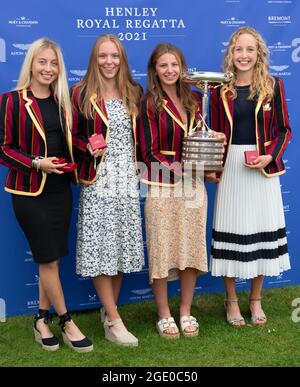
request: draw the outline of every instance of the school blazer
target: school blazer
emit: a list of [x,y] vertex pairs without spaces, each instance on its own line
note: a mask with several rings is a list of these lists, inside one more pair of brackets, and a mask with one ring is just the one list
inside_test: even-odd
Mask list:
[[172,101],[166,93],[164,96],[164,102],[162,111],[157,111],[152,97],[147,97],[142,101],[141,110],[138,121],[138,138],[140,146],[141,160],[144,164],[140,167],[141,175],[141,181],[149,185],[166,186],[170,187],[174,186],[180,182],[182,174],[181,164],[182,154],[182,138],[187,135],[189,130],[196,125],[195,116],[203,110],[201,104],[202,98],[201,93],[196,91],[191,91],[199,106],[195,115],[187,114],[187,125],[185,126],[180,115]]
[[[96,169],[99,164],[105,161],[105,153],[98,157],[95,162],[94,158],[87,149],[88,138],[94,134],[102,134],[105,139],[107,144],[109,143],[109,121],[105,106],[105,103],[103,99],[98,99],[96,94],[94,94],[90,97],[90,101],[93,107],[93,118],[87,119],[79,110],[79,87],[74,87],[71,92],[71,96],[73,105],[73,129],[72,134],[73,144],[73,148],[75,160],[78,164],[78,171],[79,181],[84,184],[88,185],[94,182],[96,178]],[[134,149],[134,157],[137,162],[137,158],[138,146],[136,136],[136,117],[133,113],[131,117],[132,125],[132,130]]]
[[[30,196],[37,196],[42,193],[47,177],[47,173],[32,168],[32,160],[37,156],[47,157],[47,145],[42,116],[37,102],[30,89],[17,90],[5,93],[0,96],[0,163],[9,168],[5,186],[6,191],[14,194]],[[72,146],[72,138],[70,128],[64,116],[63,118],[63,128],[65,135],[65,145],[67,161],[73,162]],[[73,182],[77,184],[77,173],[73,171],[70,175]]]
[[[270,177],[285,173],[285,168],[283,163],[282,156],[291,138],[291,131],[284,90],[283,82],[280,78],[275,78],[274,91],[274,97],[270,100],[264,100],[258,99],[255,110],[256,145],[260,155],[271,155],[273,158],[272,162],[261,171],[265,176]],[[210,120],[211,128],[216,131],[222,132],[226,135],[227,141],[223,161],[225,165],[229,147],[231,146],[232,137],[234,114],[234,106],[235,100],[231,100],[231,92],[226,90],[226,86],[220,86],[212,91],[210,101]]]

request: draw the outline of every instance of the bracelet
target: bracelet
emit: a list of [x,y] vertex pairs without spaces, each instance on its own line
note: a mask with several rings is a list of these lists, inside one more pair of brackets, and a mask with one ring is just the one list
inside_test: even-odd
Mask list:
[[32,161],[32,168],[35,168],[38,172],[40,168],[40,160],[44,158],[45,157],[39,156],[37,157],[35,157]]

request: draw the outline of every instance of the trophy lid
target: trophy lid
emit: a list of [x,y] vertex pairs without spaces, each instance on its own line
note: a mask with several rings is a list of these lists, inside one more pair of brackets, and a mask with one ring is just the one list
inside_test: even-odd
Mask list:
[[232,73],[212,72],[203,72],[199,71],[197,72],[188,72],[184,74],[183,75],[183,80],[186,80],[198,82],[204,82],[206,81],[210,83],[226,83],[230,81],[232,79],[233,75]]

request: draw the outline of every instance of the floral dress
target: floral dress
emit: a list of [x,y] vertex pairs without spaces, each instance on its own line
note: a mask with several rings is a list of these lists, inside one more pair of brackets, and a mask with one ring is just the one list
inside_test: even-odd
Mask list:
[[144,255],[138,182],[135,168],[131,121],[125,109],[121,100],[110,100],[105,103],[109,121],[109,138],[104,160],[98,167],[96,180],[90,185],[82,186],[79,205],[77,246],[76,253],[76,268],[77,274],[94,277],[100,275],[116,275],[120,272],[127,273],[141,271],[144,264]]

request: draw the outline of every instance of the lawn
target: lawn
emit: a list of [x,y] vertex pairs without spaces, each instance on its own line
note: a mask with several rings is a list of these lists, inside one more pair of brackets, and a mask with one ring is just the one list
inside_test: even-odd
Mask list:
[[[263,327],[254,327],[250,324],[247,295],[244,291],[239,294],[241,309],[248,325],[240,329],[234,329],[225,322],[222,295],[204,295],[195,297],[192,309],[192,314],[197,317],[200,324],[200,335],[195,338],[186,338],[181,336],[179,340],[167,340],[160,338],[155,329],[156,309],[153,301],[121,306],[119,310],[128,327],[139,339],[139,346],[131,348],[117,346],[104,339],[104,334],[100,319],[99,311],[73,313],[73,317],[83,331],[94,341],[94,352],[79,354],[66,347],[62,342],[56,316],[51,330],[61,339],[61,347],[58,351],[51,353],[43,350],[33,341],[32,318],[27,316],[8,318],[5,323],[0,323],[0,366],[22,366],[99,367],[175,367],[186,366],[190,367],[217,366],[225,367],[238,366],[300,366],[300,322],[292,322],[292,312],[300,318],[300,314],[292,304],[293,299],[300,298],[300,286],[292,286],[284,288],[268,289],[263,291],[263,305],[268,318],[268,324]],[[171,307],[174,317],[178,322],[178,309],[179,301],[176,297],[171,299]]]

